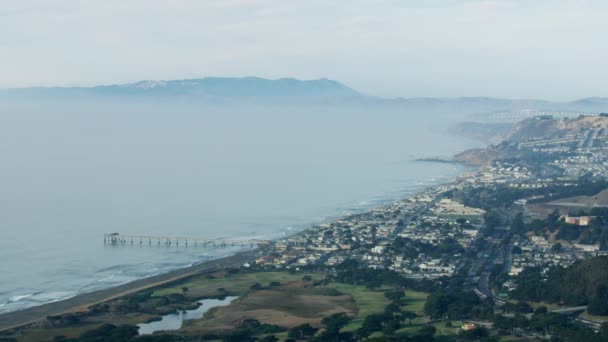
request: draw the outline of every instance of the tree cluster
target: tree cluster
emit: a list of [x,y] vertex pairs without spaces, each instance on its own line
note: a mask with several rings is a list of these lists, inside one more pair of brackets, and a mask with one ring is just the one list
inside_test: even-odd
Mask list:
[[515,279],[518,286],[512,293],[513,297],[521,300],[532,301],[543,301],[553,303],[561,303],[572,306],[583,305],[588,305],[588,312],[597,315],[608,315],[608,256],[600,256],[575,263],[568,268],[556,267],[549,270],[545,277],[539,268],[525,268]]

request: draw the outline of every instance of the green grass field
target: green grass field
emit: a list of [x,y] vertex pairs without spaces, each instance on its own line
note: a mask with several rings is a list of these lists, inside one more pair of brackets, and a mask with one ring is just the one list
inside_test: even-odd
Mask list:
[[388,303],[384,296],[383,292],[379,291],[370,290],[363,286],[350,285],[350,284],[333,283],[328,286],[335,288],[339,291],[352,297],[357,307],[357,316],[343,329],[346,331],[353,331],[359,328],[365,317],[371,314],[384,312],[384,308]]
[[177,284],[174,286],[160,289],[154,292],[152,296],[160,296],[175,293],[182,293],[182,288],[188,288],[187,294],[193,297],[202,298],[208,296],[217,296],[223,293],[218,289],[223,289],[231,294],[240,296],[246,293],[253,284],[258,283],[263,286],[267,286],[272,282],[286,282],[300,280],[306,275],[310,276],[314,279],[320,279],[323,275],[315,274],[291,274],[284,272],[257,272],[253,273],[238,273],[233,275],[221,276],[211,279],[205,276],[200,276],[186,282]]
[[[446,326],[445,322],[437,322],[429,324],[436,328],[435,336],[443,336],[452,337],[457,335],[462,323],[461,321],[451,321],[452,325],[450,328]],[[428,319],[424,318],[415,320],[412,325],[406,325],[402,328],[397,331],[397,333],[414,333],[420,329],[424,326],[427,325]]]
[[[192,300],[227,295],[235,295],[241,297],[215,317],[213,309],[203,320],[188,321],[182,332],[187,333],[197,333],[199,329],[211,328],[215,326],[227,328],[248,314],[272,324],[291,326],[289,322],[308,321],[314,324],[319,324],[321,316],[328,312],[347,312],[355,315],[350,324],[345,327],[345,331],[354,331],[360,327],[366,316],[371,314],[382,313],[389,302],[384,296],[384,292],[393,289],[389,287],[371,290],[363,286],[338,283],[331,283],[326,286],[313,287],[311,282],[302,281],[304,276],[309,276],[316,280],[322,279],[325,275],[301,273],[293,274],[285,272],[262,272],[227,274],[219,272],[212,275],[202,274],[184,281],[162,287],[152,292],[152,296],[157,297],[173,294],[184,294]],[[25,341],[50,341],[52,336],[61,335],[76,337],[84,331],[105,323],[121,323],[136,324],[151,318],[150,314],[134,313],[124,315],[102,314],[90,317],[80,324],[71,327],[47,329],[30,328],[18,337]],[[415,331],[428,320],[424,315],[423,308],[428,294],[422,292],[406,291],[402,309],[416,313],[420,318],[414,320],[412,326],[404,327],[404,331]],[[438,323],[438,335],[453,335],[451,330]],[[251,289],[251,285],[261,284],[262,290]],[[282,286],[269,286],[272,282],[280,283]]]
[[608,322],[608,316],[600,316],[592,315],[586,312],[586,311],[581,314],[581,316],[582,318],[593,321],[600,322]]
[[424,292],[410,291],[406,291],[405,301],[406,305],[401,309],[405,310],[415,312],[418,316],[424,316],[424,306],[427,298],[429,294]]
[[[364,286],[360,286],[337,283],[333,283],[328,285],[335,288],[340,292],[351,295],[358,309],[357,316],[343,329],[346,331],[353,331],[359,328],[367,315],[378,313],[382,313],[385,307],[390,302],[385,298],[382,290],[370,290]],[[406,295],[404,302],[407,304],[403,306],[404,310],[415,312],[419,316],[424,316],[423,308],[428,295],[427,293],[412,291],[405,291]]]

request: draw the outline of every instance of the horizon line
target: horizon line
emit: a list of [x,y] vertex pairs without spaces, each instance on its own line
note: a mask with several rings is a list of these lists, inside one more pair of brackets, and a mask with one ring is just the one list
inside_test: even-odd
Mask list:
[[293,80],[303,82],[309,82],[328,81],[336,83],[354,91],[362,96],[371,97],[387,100],[407,100],[426,99],[447,100],[470,99],[506,100],[513,101],[540,101],[552,103],[569,103],[594,99],[608,99],[608,96],[589,96],[577,98],[570,100],[549,100],[541,98],[530,97],[524,98],[515,98],[495,96],[480,95],[468,96],[415,96],[413,97],[399,96],[388,97],[363,93],[352,87],[340,81],[326,77],[306,79],[294,77],[289,77],[269,78],[249,75],[251,76],[209,76],[186,78],[164,79],[143,79],[132,81],[110,83],[67,85],[36,85],[16,87],[0,87],[0,91],[12,91],[38,89],[91,89],[101,87],[126,86],[135,85],[146,82],[168,82],[191,81],[210,79],[223,79],[230,80],[254,79],[270,81]]

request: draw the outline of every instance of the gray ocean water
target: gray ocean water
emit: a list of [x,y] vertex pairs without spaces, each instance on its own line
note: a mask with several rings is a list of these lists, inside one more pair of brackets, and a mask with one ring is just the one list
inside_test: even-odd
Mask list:
[[461,113],[341,108],[255,107],[222,108],[175,105],[40,104],[3,106],[0,114],[0,312],[16,310],[123,283],[234,252],[229,249],[205,250],[201,249],[142,247],[114,248],[103,245],[103,234],[111,232],[215,238],[224,237],[275,238],[343,214],[359,211],[410,194],[430,185],[446,181],[465,171],[463,167],[451,164],[414,162],[413,157],[447,156],[478,144],[446,133],[448,123],[466,115]]

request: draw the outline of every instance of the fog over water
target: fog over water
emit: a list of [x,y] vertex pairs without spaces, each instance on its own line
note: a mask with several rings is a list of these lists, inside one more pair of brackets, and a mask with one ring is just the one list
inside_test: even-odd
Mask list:
[[450,164],[413,162],[413,157],[448,156],[477,144],[446,133],[448,123],[471,113],[410,111],[372,108],[273,106],[220,106],[153,104],[48,103],[24,105],[2,105],[0,113],[0,227],[3,237],[0,241],[0,312],[14,310],[125,282],[233,252],[229,249],[208,250],[189,248],[141,247],[115,248],[103,246],[103,234],[111,232],[212,238],[227,237],[274,238],[332,217],[361,210],[418,190],[425,186],[450,179],[463,172],[464,168]]

